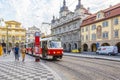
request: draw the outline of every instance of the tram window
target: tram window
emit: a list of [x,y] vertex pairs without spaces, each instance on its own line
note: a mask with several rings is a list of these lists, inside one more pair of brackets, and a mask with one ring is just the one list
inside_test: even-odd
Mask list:
[[61,42],[50,41],[49,47],[52,48],[61,48]]

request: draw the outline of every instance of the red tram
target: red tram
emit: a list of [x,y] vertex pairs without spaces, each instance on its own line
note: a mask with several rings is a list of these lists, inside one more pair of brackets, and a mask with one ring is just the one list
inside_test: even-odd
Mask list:
[[26,50],[27,48],[27,53],[32,55],[36,56],[35,52],[38,51],[39,51],[39,55],[38,54],[36,55],[41,57],[41,58],[46,59],[62,59],[63,53],[63,49],[61,45],[61,42],[57,40],[53,40],[50,38],[43,38],[45,39],[40,39],[40,45],[39,49],[35,49],[34,45],[35,44],[31,43],[26,46],[27,47]]

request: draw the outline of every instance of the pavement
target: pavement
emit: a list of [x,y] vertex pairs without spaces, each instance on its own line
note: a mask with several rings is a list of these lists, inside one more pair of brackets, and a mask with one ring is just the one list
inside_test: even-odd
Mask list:
[[15,61],[13,52],[12,54],[9,55],[8,53],[8,55],[0,56],[0,80],[61,80],[61,79],[58,74],[55,73],[52,69],[45,65],[41,62],[35,62],[35,61],[34,57],[33,57],[26,55],[25,63],[24,61],[23,63],[20,55],[20,59],[19,61]]
[[96,52],[88,52],[76,53],[72,53],[64,52],[64,55],[77,57],[90,58],[97,59],[101,59],[115,61],[120,61],[120,53],[116,56],[102,55],[98,55],[94,53]]

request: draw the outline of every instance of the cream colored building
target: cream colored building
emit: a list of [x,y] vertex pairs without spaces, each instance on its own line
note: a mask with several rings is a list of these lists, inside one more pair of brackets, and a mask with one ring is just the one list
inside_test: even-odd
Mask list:
[[103,46],[107,45],[108,46],[112,46],[116,45],[117,46],[119,50],[118,50],[120,53],[120,2],[119,4],[112,6],[111,6],[108,8],[104,10],[101,10],[96,13],[92,15],[87,17],[83,22],[81,26],[81,34],[82,38],[81,40],[82,44],[81,46],[83,51],[96,51],[97,47],[99,46]]
[[[10,20],[12,21],[5,21],[5,25],[4,26],[0,26],[0,39],[1,43],[5,42],[6,43],[8,39],[8,46],[12,46],[16,44],[19,44],[17,45],[24,43],[25,43],[26,33],[26,29],[24,28],[22,28],[21,23],[16,21]],[[8,38],[7,36],[8,34]]]

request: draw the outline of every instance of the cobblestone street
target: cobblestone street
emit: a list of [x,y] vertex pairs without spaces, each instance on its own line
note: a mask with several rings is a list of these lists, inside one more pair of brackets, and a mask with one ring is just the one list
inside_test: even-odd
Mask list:
[[10,55],[8,55],[0,57],[0,80],[59,80],[59,77],[49,68],[42,63],[40,62],[34,62],[34,58],[26,55],[26,59],[25,62],[22,62],[21,58],[20,61],[15,61],[14,59],[14,55],[12,54]]

